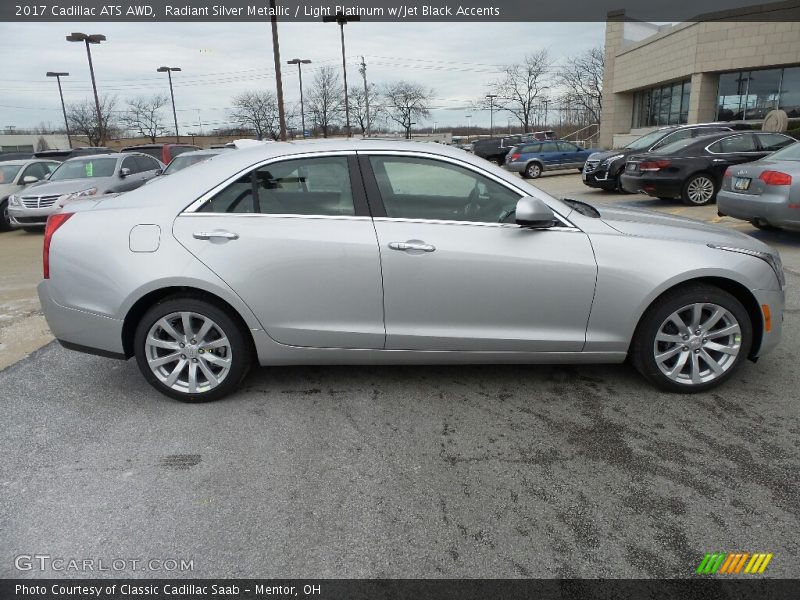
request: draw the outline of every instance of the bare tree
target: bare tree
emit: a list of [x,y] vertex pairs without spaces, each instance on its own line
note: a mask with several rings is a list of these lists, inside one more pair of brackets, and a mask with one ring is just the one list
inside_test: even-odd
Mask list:
[[102,143],[104,137],[108,137],[116,130],[117,126],[115,111],[117,100],[115,96],[101,96],[100,101],[100,111],[102,122],[102,129],[99,121],[94,101],[88,99],[67,106],[67,118],[71,132],[75,135],[86,137],[90,146],[97,146]]
[[602,47],[594,47],[578,55],[567,59],[564,66],[557,75],[558,83],[566,89],[566,94],[571,104],[582,107],[591,117],[594,123],[600,123],[602,103],[602,83],[604,67],[604,55]]
[[[374,130],[385,116],[380,97],[379,90],[375,84],[369,84],[366,93],[363,87],[356,87],[349,95],[349,99],[351,119],[354,120],[363,135],[367,134],[368,116],[369,116],[369,123]],[[369,111],[369,115],[367,113],[367,107]]]
[[413,82],[397,81],[386,85],[383,89],[383,107],[386,111],[390,119],[399,124],[405,131],[405,139],[410,139],[410,130],[416,119],[421,119],[430,116],[430,107],[434,93],[433,91]]
[[167,105],[169,98],[163,94],[156,94],[148,97],[137,97],[129,100],[127,113],[124,115],[123,120],[130,129],[143,136],[150,138],[151,142],[155,143],[157,136],[164,134],[164,127],[162,119],[161,110]]
[[538,99],[544,90],[548,88],[548,72],[552,63],[546,49],[526,56],[523,63],[509,65],[503,68],[503,75],[493,86],[498,97],[497,102],[498,108],[508,111],[519,121],[525,132],[529,131],[535,109],[538,104]]
[[328,137],[333,127],[341,120],[344,109],[344,91],[339,77],[338,70],[331,66],[323,66],[315,75],[306,103],[313,119],[315,126],[321,130],[323,137]]
[[253,129],[258,139],[263,139],[266,135],[276,141],[280,136],[280,124],[277,100],[275,94],[269,91],[249,91],[236,96],[233,100],[233,107],[231,111],[231,116],[240,126]]

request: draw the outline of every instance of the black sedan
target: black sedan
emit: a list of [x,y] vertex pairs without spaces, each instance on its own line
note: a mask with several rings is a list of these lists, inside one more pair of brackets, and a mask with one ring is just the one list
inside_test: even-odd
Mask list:
[[680,140],[648,153],[631,156],[626,163],[624,172],[620,177],[623,190],[633,193],[637,192],[664,199],[681,198],[686,205],[705,205],[714,201],[726,169],[730,166],[757,160],[796,141],[785,134],[766,132],[729,132],[707,136]]

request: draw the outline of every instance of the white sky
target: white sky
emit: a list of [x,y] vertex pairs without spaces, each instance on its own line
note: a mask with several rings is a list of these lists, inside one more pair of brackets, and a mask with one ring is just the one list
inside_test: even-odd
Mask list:
[[[269,22],[253,23],[48,23],[0,24],[0,53],[3,75],[0,81],[0,126],[33,127],[44,121],[59,127],[63,122],[55,79],[44,77],[47,71],[67,71],[71,75],[63,80],[66,103],[92,97],[84,45],[66,42],[64,37],[74,31],[106,34],[108,41],[91,49],[100,94],[117,94],[121,108],[129,97],[169,92],[166,74],[155,73],[160,65],[179,66],[184,71],[173,76],[181,132],[197,131],[199,116],[205,131],[232,124],[228,114],[231,97],[245,90],[274,88],[273,60]],[[489,126],[489,111],[469,107],[488,92],[490,82],[497,78],[499,65],[520,61],[526,53],[547,48],[557,66],[564,58],[604,43],[605,23],[378,23],[365,21],[345,26],[349,86],[363,85],[358,69],[361,55],[365,55],[369,82],[378,84],[401,79],[415,81],[435,90],[435,110],[429,120],[416,126],[467,125],[466,114],[472,114],[472,125]],[[279,23],[282,62],[297,57],[314,61],[303,68],[304,90],[308,90],[316,68],[331,64],[341,70],[339,27],[331,23]],[[284,92],[287,105],[300,100],[296,66],[283,65]],[[495,125],[505,126],[507,114],[495,115]]]

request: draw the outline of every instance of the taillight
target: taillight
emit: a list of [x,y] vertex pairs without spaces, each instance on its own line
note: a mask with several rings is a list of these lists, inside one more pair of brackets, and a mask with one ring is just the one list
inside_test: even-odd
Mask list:
[[516,153],[511,155],[511,161],[515,161],[520,159],[521,155],[520,153]]
[[732,167],[728,167],[724,173],[723,178],[728,178],[732,177]]
[[74,213],[60,212],[62,213],[56,213],[49,216],[46,223],[43,246],[43,275],[44,279],[49,279],[50,274],[49,267],[49,257],[51,240],[53,235],[59,227],[65,223]]
[[786,173],[768,170],[760,173],[759,179],[768,185],[779,186],[788,186],[792,184],[792,176]]
[[645,161],[639,164],[639,171],[657,171],[670,166],[672,161],[661,159],[663,160],[649,161]]

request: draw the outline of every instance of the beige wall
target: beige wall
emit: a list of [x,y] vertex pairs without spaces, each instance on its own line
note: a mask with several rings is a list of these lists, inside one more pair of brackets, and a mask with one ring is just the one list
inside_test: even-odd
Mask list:
[[796,2],[782,2],[743,10],[753,13],[747,18],[756,19],[760,13],[771,22],[724,20],[739,10],[716,14],[694,23],[682,23],[635,44],[624,46],[624,15],[619,12],[610,13],[606,28],[606,72],[604,76],[604,103],[599,140],[601,145],[611,146],[614,133],[627,133],[631,127],[633,91],[687,78],[692,80],[690,102],[689,123],[715,119],[719,73],[725,71],[800,64],[800,11]]

